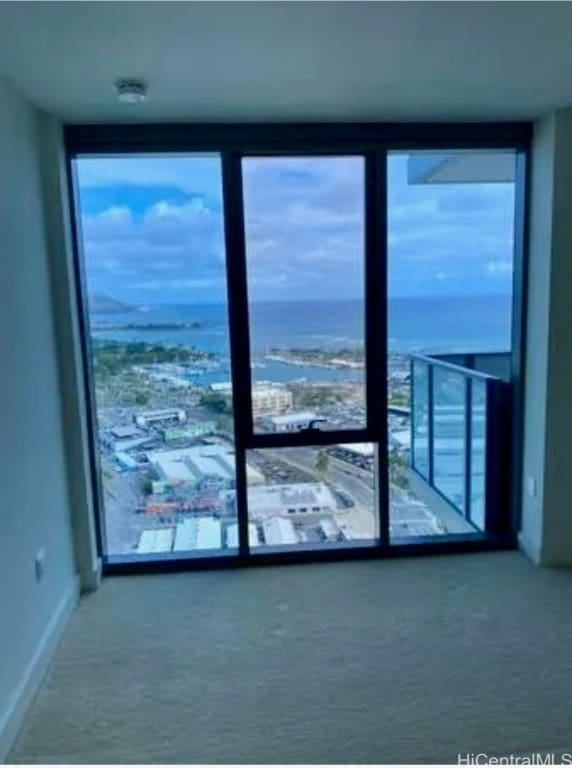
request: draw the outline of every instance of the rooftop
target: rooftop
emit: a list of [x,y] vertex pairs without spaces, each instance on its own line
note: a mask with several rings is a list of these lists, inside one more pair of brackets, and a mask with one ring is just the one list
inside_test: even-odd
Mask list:
[[374,455],[374,447],[372,443],[351,443],[347,444],[339,444],[339,447],[347,451],[355,453],[365,457],[369,457]]
[[141,534],[137,549],[137,554],[143,554],[162,553],[171,551],[173,543],[173,535],[174,529],[172,527],[160,529],[150,529],[144,530]]
[[304,411],[302,412],[292,413],[279,416],[275,416],[271,418],[272,424],[279,426],[291,424],[295,424],[299,422],[307,422],[317,418],[316,413],[309,411]]
[[294,511],[298,512],[328,509],[334,509],[338,506],[331,491],[325,483],[299,483],[295,484],[260,485],[248,489],[248,502],[251,515],[256,516],[268,516],[278,514],[288,514]]
[[114,437],[120,439],[128,438],[133,436],[140,435],[139,430],[133,425],[128,425],[126,426],[116,426],[112,427],[111,432]]
[[173,550],[174,552],[191,551],[197,549],[201,550],[214,549],[220,549],[222,545],[221,529],[221,525],[220,521],[213,517],[196,518],[188,519],[177,525]]
[[[226,532],[227,540],[227,548],[238,548],[238,524],[234,523],[227,526]],[[260,544],[257,526],[252,523],[248,523],[248,539],[251,546],[255,546]]]
[[277,517],[264,522],[263,527],[265,540],[267,545],[298,544],[298,537],[291,521],[285,518]]
[[[216,476],[230,482],[235,480],[235,451],[229,446],[215,443],[184,448],[152,451],[147,452],[147,457],[151,463],[155,464],[164,477],[171,480],[180,480],[188,482],[196,482],[206,476]],[[250,483],[263,482],[263,476],[253,467],[247,464],[247,476]]]

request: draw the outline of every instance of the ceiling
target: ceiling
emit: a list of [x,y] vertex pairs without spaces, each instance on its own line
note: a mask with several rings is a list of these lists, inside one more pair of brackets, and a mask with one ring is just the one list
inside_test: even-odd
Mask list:
[[[0,71],[36,104],[71,121],[190,120],[194,121],[484,119],[531,119],[557,107],[572,105],[572,2],[266,2],[0,2]],[[141,105],[118,104],[111,84],[119,77],[142,77],[149,83],[149,101]]]

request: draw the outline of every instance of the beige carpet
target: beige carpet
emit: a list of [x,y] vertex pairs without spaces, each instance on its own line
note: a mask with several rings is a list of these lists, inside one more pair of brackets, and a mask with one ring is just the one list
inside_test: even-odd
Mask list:
[[519,753],[572,746],[572,572],[538,570],[516,553],[486,554],[116,578],[106,579],[100,591],[83,600],[11,757],[13,762],[78,763],[233,763],[456,762],[458,752]]

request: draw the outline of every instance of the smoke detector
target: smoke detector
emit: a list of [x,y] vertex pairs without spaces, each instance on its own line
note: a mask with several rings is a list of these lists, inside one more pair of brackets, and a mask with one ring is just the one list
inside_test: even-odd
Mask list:
[[119,101],[123,103],[128,103],[132,104],[137,103],[141,103],[145,101],[147,97],[147,86],[142,80],[120,79],[115,84],[115,90]]

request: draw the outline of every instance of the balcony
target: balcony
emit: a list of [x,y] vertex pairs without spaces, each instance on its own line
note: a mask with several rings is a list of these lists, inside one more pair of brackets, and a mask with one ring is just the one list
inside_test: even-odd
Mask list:
[[486,354],[411,355],[411,414],[410,489],[441,522],[445,533],[452,535],[478,534],[501,535],[507,533],[511,460],[510,455],[510,406],[511,402],[510,355],[493,353]]

